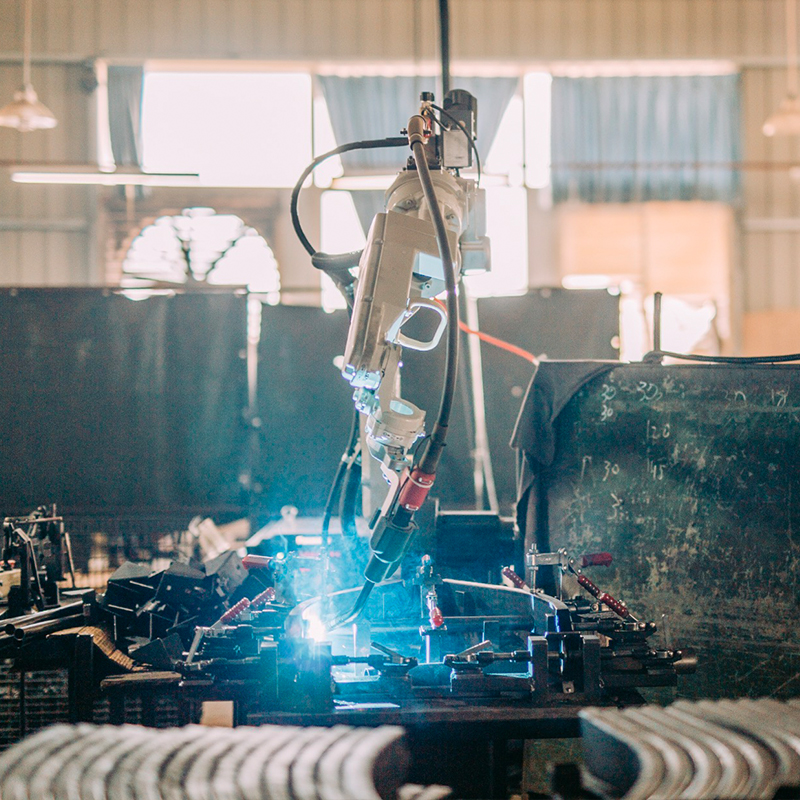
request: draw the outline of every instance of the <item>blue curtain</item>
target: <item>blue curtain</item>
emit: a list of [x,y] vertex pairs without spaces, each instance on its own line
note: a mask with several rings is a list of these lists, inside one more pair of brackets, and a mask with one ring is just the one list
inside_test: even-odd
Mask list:
[[[144,69],[140,66],[109,66],[107,80],[109,127],[112,152],[116,167],[134,167],[141,168],[143,156],[141,121],[144,83]],[[140,200],[148,196],[152,191],[149,187],[135,186],[133,190],[135,199]],[[126,187],[118,186],[115,190],[120,197],[126,197]]]
[[649,76],[580,78],[554,77],[552,87],[552,185],[554,201],[579,200],[590,202],[634,202],[650,200],[708,200],[735,202],[739,196],[740,176],[734,165],[741,157],[740,124],[740,81],[738,75],[715,76]]
[[142,161],[141,113],[143,96],[144,71],[141,66],[109,66],[108,71],[108,102],[111,145],[116,166],[141,167]]
[[[435,78],[405,76],[395,77],[373,76],[352,77],[320,76],[319,80],[328,108],[337,144],[366,139],[376,139],[400,135],[412,115],[418,111],[420,92],[435,89]],[[478,99],[478,117],[477,146],[482,159],[487,155],[509,101],[516,91],[517,78],[457,77],[452,79],[452,87],[467,90]],[[400,171],[409,152],[401,148],[389,149],[357,151],[343,155],[344,172],[351,174]],[[374,215],[383,208],[383,192],[352,192],[361,223],[366,231]]]

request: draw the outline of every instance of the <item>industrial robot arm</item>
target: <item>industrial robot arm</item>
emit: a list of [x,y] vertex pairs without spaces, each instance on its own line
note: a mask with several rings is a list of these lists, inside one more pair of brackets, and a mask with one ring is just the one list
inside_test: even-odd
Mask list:
[[[390,490],[373,524],[370,560],[365,570],[366,583],[356,606],[340,625],[359,614],[373,586],[393,574],[405,554],[416,530],[413,518],[433,484],[445,440],[454,391],[457,364],[458,320],[456,286],[464,262],[482,259],[484,270],[488,265],[488,241],[483,234],[483,198],[474,181],[459,177],[457,169],[471,164],[476,112],[475,100],[467,92],[452,92],[445,101],[445,114],[456,124],[436,135],[434,127],[441,124],[434,115],[431,95],[424,95],[420,113],[409,120],[407,134],[413,157],[386,193],[386,211],[375,216],[359,265],[359,273],[342,374],[353,385],[355,406],[368,417],[365,426],[367,449],[379,461]],[[424,433],[425,412],[401,396],[397,387],[402,348],[433,350],[447,327],[447,365],[439,415],[416,463],[409,449]],[[438,315],[437,329],[428,341],[415,340],[402,332],[407,320],[423,309]],[[447,311],[432,299],[443,291],[447,292]]]
[[[459,177],[458,170],[472,165],[473,152],[481,173],[475,141],[477,102],[467,91],[449,91],[441,108],[433,103],[433,94],[423,92],[420,112],[410,119],[406,136],[349,143],[316,158],[299,179],[292,193],[292,217],[296,232],[316,267],[327,272],[342,292],[352,312],[342,374],[353,385],[356,408],[365,415],[366,450],[378,461],[389,486],[388,495],[372,525],[371,557],[365,572],[366,583],[350,615],[337,621],[341,625],[359,615],[374,585],[393,574],[406,552],[416,529],[413,518],[432,486],[444,446],[455,390],[458,342],[458,311],[456,288],[462,270],[485,271],[489,266],[489,244],[485,234],[485,200],[475,181]],[[411,146],[412,157],[386,194],[386,211],[375,216],[364,251],[333,256],[315,251],[303,232],[298,213],[298,197],[304,181],[318,164],[334,155],[356,149]],[[399,382],[402,348],[429,350],[435,347],[447,329],[447,356],[439,414],[420,453],[411,456],[411,447],[424,433],[425,412],[400,396]],[[426,341],[416,340],[402,331],[407,321],[423,309],[438,315],[437,331]],[[432,298],[446,291],[446,311]],[[358,264],[357,279],[350,271]]]

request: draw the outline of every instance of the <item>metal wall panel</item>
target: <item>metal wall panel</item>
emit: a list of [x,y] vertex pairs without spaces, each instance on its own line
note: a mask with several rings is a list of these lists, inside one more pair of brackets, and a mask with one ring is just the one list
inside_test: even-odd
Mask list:
[[[90,187],[25,185],[14,184],[4,169],[0,173],[0,285],[12,286],[25,285],[47,286],[97,284],[100,272],[90,255],[91,221],[94,217],[94,190]],[[32,79],[41,99],[56,115],[60,125],[53,130],[22,134],[10,129],[0,128],[0,160],[40,163],[43,162],[84,162],[90,159],[90,95],[84,86],[85,68],[78,63],[35,64],[32,70]],[[20,65],[13,63],[0,63],[0,97],[4,103],[19,86],[21,79]],[[55,2],[58,24],[64,24],[65,3]]]
[[[45,0],[35,7],[34,50],[48,54],[142,58],[199,57],[294,58],[411,58],[414,51],[414,17],[424,17],[424,58],[434,58],[436,0],[81,0]],[[452,49],[454,58],[481,59],[720,57],[761,56],[783,57],[783,0],[451,0]],[[1,0],[5,25],[0,26],[0,54],[18,51],[20,10],[14,0]]]
[[[723,58],[742,63],[746,162],[765,162],[764,169],[748,168],[744,178],[744,309],[751,310],[800,304],[800,288],[796,276],[800,231],[763,231],[764,221],[800,218],[800,188],[788,178],[783,164],[800,160],[798,142],[766,140],[760,132],[763,121],[779,103],[784,93],[784,0],[451,0],[452,59],[532,63],[560,60]],[[42,98],[59,117],[58,129],[25,135],[0,129],[0,160],[82,161],[91,159],[89,98],[80,87],[79,59],[99,57],[138,60],[149,58],[235,58],[324,62],[343,60],[431,61],[437,56],[436,0],[80,0],[38,0],[34,5],[33,54],[49,62],[35,65],[33,80]],[[100,269],[64,260],[88,257],[90,233],[41,230],[43,221],[82,218],[92,221],[92,191],[78,188],[15,187],[0,173],[0,220],[31,219],[31,235],[0,228],[0,283],[19,282],[21,274],[60,281],[72,274],[76,283],[95,278]],[[19,65],[10,59],[18,55],[21,41],[21,1],[0,0],[0,98],[9,97],[19,82]],[[748,228],[748,219],[762,226],[757,232]],[[71,64],[49,63],[58,58],[72,60]],[[30,259],[44,259],[44,264],[30,265]]]

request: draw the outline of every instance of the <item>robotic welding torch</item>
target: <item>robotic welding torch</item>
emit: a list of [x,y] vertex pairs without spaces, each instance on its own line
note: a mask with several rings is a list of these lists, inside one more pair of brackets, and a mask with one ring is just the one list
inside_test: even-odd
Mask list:
[[[444,100],[450,117],[457,120],[459,135],[470,137],[469,147],[450,148],[457,162],[448,165],[446,137],[434,135],[433,125],[443,126],[433,113],[432,95],[424,94],[420,113],[409,120],[407,134],[413,157],[387,192],[386,212],[375,216],[359,266],[359,273],[342,374],[353,385],[355,406],[366,415],[366,445],[371,455],[381,463],[381,470],[390,488],[374,524],[370,542],[371,556],[364,573],[366,581],[352,612],[333,623],[334,627],[352,621],[362,610],[374,585],[392,576],[407,552],[417,527],[413,519],[432,487],[444,447],[455,392],[458,358],[458,308],[456,290],[463,257],[473,260],[480,249],[488,267],[488,241],[474,222],[482,215],[482,197],[474,181],[460,178],[456,168],[468,165],[474,138],[476,102],[467,92],[455,92],[450,94],[466,109],[467,126],[454,116],[458,111],[452,96]],[[402,347],[427,351],[436,346],[446,326],[447,330],[444,385],[437,419],[418,459],[411,456],[410,447],[423,434],[425,412],[398,395],[398,377]],[[407,320],[424,308],[440,316],[438,327],[429,341],[411,339],[402,330]],[[444,290],[446,294],[446,309],[432,299]]]

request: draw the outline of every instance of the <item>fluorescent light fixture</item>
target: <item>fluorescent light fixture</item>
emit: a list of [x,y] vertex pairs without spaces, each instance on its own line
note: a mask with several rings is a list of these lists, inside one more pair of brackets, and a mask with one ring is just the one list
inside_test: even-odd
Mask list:
[[86,167],[49,168],[44,166],[40,168],[12,169],[11,180],[17,183],[97,185],[106,186],[131,185],[170,187],[198,187],[203,185],[197,174],[168,174],[146,173],[136,170],[128,170],[120,168],[113,172],[103,172],[92,166]]
[[563,276],[562,281],[562,286],[566,289],[580,290],[581,289],[606,289],[612,286],[615,282],[614,278],[610,276],[598,274],[572,274]]
[[358,191],[361,190],[385,190],[390,187],[397,177],[397,173],[389,175],[371,175],[349,176],[336,177],[332,179],[330,188],[336,190]]
[[50,129],[57,125],[56,117],[45,105],[40,102],[31,82],[32,0],[26,0],[24,8],[23,55],[23,87],[14,94],[12,102],[0,109],[0,126],[15,128],[21,132],[27,132],[40,129]]
[[[388,189],[397,178],[398,172],[390,175],[356,175],[336,177],[332,179],[329,189],[337,191],[362,191],[377,190],[384,191]],[[481,186],[485,188],[500,186],[504,187],[509,186],[509,181],[506,175],[493,175],[482,173],[481,178]],[[466,173],[468,177],[477,177],[475,172]]]
[[777,111],[768,118],[763,124],[762,131],[765,136],[786,135],[795,135],[800,134],[800,99],[795,96],[787,96],[782,101]]
[[735,61],[702,59],[692,60],[674,60],[642,59],[636,60],[558,61],[549,65],[544,64],[540,68],[556,77],[616,77],[725,75],[734,74],[739,70]]

